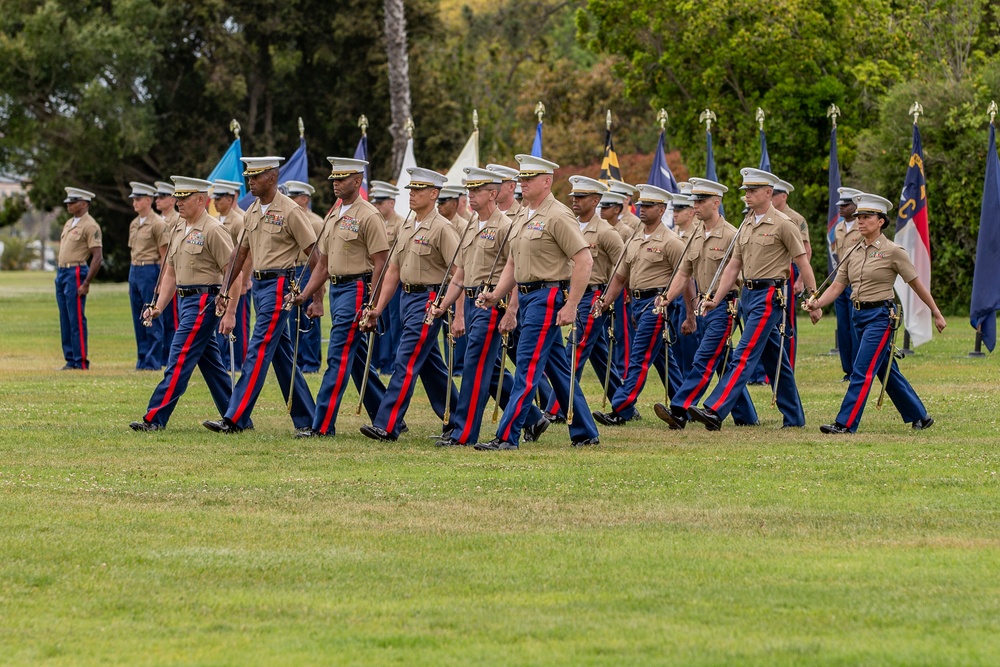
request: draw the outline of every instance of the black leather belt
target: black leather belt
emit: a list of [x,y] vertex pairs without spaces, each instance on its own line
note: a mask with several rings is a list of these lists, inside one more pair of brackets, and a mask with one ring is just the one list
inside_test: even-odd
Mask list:
[[[729,301],[738,299],[739,295],[738,291],[734,290],[730,290],[724,297],[725,300]],[[713,300],[715,295],[712,295]]]
[[588,285],[584,292],[585,294],[590,293],[596,290],[600,290],[602,293],[606,291],[607,285],[605,284],[592,284]]
[[329,278],[330,283],[335,285],[340,284],[356,282],[360,280],[369,280],[372,276],[371,271],[366,273],[343,275],[331,275]]
[[156,264],[160,263],[157,261],[135,261],[130,264],[133,266],[142,267]]
[[196,295],[210,294],[214,295],[220,292],[220,285],[213,285],[211,286],[185,287],[178,287],[176,290],[176,294],[181,297],[186,297]]
[[522,294],[527,294],[541,289],[552,288],[567,289],[569,285],[569,281],[533,281],[535,282],[521,283],[518,284],[518,291]]
[[284,277],[289,278],[293,277],[294,273],[294,269],[287,269],[255,271],[252,273],[255,280],[270,280]]
[[634,300],[638,300],[647,299],[656,296],[662,292],[659,288],[652,288],[648,289],[635,289],[631,290],[631,295]]
[[484,285],[481,287],[465,287],[464,289],[466,297],[473,299],[478,297],[481,290],[483,294],[484,293],[492,291],[495,287],[495,285]]
[[57,266],[62,269],[74,268],[83,266],[87,266],[87,262],[78,262],[74,263],[61,263]]
[[884,300],[880,301],[867,302],[857,301],[852,301],[854,310],[866,310],[880,308],[882,307],[891,308],[895,305],[893,300]]
[[748,279],[744,281],[744,287],[751,290],[768,288],[770,287],[783,288],[788,280],[785,279]]
[[440,286],[439,284],[413,284],[403,283],[403,292],[408,294],[419,293],[424,293],[438,290]]

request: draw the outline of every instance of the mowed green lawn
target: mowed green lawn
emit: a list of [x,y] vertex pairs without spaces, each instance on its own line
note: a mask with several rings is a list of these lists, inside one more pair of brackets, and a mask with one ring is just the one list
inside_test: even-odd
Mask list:
[[[833,338],[833,323],[804,327],[797,373],[809,426],[786,432],[765,388],[752,389],[764,423],[757,429],[670,432],[651,412],[663,389],[654,378],[640,399],[643,422],[602,432],[600,447],[573,450],[563,425],[517,452],[491,453],[435,448],[428,436],[441,431],[420,388],[407,418],[411,431],[394,444],[377,444],[357,434],[356,390],[350,387],[335,439],[296,441],[272,376],[254,414],[257,430],[229,438],[208,432],[199,423],[216,412],[198,374],[164,434],[133,433],[126,425],[141,416],[159,375],[136,372],[125,285],[96,285],[88,302],[92,372],[63,372],[52,275],[2,273],[0,291],[0,664],[279,664],[521,665],[672,664],[995,665],[1000,659],[1000,505],[997,359],[964,359],[973,342],[966,318],[953,316],[948,330],[902,363],[937,424],[921,434],[902,424],[890,404],[876,412],[874,391],[860,433],[852,437],[822,436],[817,426],[834,418],[845,388],[836,358],[826,356]],[[598,397],[596,377],[589,375],[587,394]]]

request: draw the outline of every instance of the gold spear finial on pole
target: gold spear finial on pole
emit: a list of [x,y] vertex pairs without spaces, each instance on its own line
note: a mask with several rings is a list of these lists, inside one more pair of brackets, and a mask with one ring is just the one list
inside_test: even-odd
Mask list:
[[990,120],[990,124],[993,125],[995,116],[998,114],[998,106],[995,100],[991,102],[988,108],[988,113]]
[[755,118],[758,123],[760,131],[763,131],[764,127],[765,116],[766,116],[764,111],[762,108],[758,107]]
[[702,122],[706,124],[706,131],[709,132],[711,131],[711,126],[712,122],[717,120],[716,114],[707,107],[699,116],[699,122]]
[[241,125],[234,117],[231,121],[229,127],[230,131],[234,133],[236,139],[240,138]]
[[415,130],[415,126],[411,116],[409,119],[408,117],[404,126],[404,129],[407,133],[408,138],[412,138],[413,132]]
[[612,114],[610,109],[607,110],[606,119],[606,128],[610,131],[612,123]]
[[305,128],[303,120],[300,116],[298,119],[298,128],[300,136],[300,139],[305,137],[304,136]]
[[475,108],[472,114],[472,120],[474,128],[474,131],[478,131],[478,125],[479,121],[478,112]]
[[657,120],[660,125],[661,131],[665,131],[665,125],[668,120],[668,115],[667,111],[662,107],[657,114]]
[[543,121],[543,117],[545,113],[545,106],[540,100],[535,107],[534,112],[538,119],[539,124]]
[[827,117],[832,119],[832,127],[835,129],[837,126],[837,117],[842,114],[839,108],[836,104],[831,104],[827,111]]
[[919,116],[923,114],[923,107],[919,102],[915,101],[908,111],[908,115],[913,116],[913,124],[917,125]]
[[361,130],[362,136],[366,136],[368,125],[369,127],[369,122],[366,116],[363,113],[359,118],[358,122],[358,126]]

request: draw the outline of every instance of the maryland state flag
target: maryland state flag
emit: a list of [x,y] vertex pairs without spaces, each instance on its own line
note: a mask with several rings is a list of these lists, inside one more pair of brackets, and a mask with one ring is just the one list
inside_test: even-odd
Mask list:
[[622,181],[622,178],[618,158],[613,145],[612,133],[610,127],[606,132],[606,139],[604,153],[599,180],[606,182],[611,179]]

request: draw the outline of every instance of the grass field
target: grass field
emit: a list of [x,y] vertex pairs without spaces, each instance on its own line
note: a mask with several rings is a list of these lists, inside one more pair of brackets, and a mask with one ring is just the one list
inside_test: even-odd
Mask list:
[[[126,424],[141,417],[158,375],[136,372],[125,285],[96,285],[88,302],[93,371],[63,373],[52,275],[2,273],[0,286],[0,664],[95,664],[706,665],[993,665],[1000,661],[1000,505],[997,359],[963,359],[973,344],[966,317],[951,316],[949,329],[903,362],[903,368],[937,422],[929,431],[914,434],[889,405],[880,412],[871,404],[856,437],[822,436],[817,426],[834,418],[843,394],[838,361],[826,355],[833,337],[831,322],[803,329],[798,377],[808,422],[806,430],[782,431],[767,390],[753,389],[764,425],[754,429],[670,432],[651,412],[663,389],[652,381],[641,398],[642,423],[602,431],[601,446],[574,451],[560,425],[518,452],[494,454],[435,448],[426,436],[441,430],[420,394],[407,418],[411,432],[394,444],[377,444],[357,434],[356,393],[351,386],[335,439],[296,441],[272,376],[255,413],[256,430],[230,438],[207,432],[199,422],[215,415],[206,388],[197,373],[165,433],[133,434]],[[592,375],[586,393],[598,396]]]

